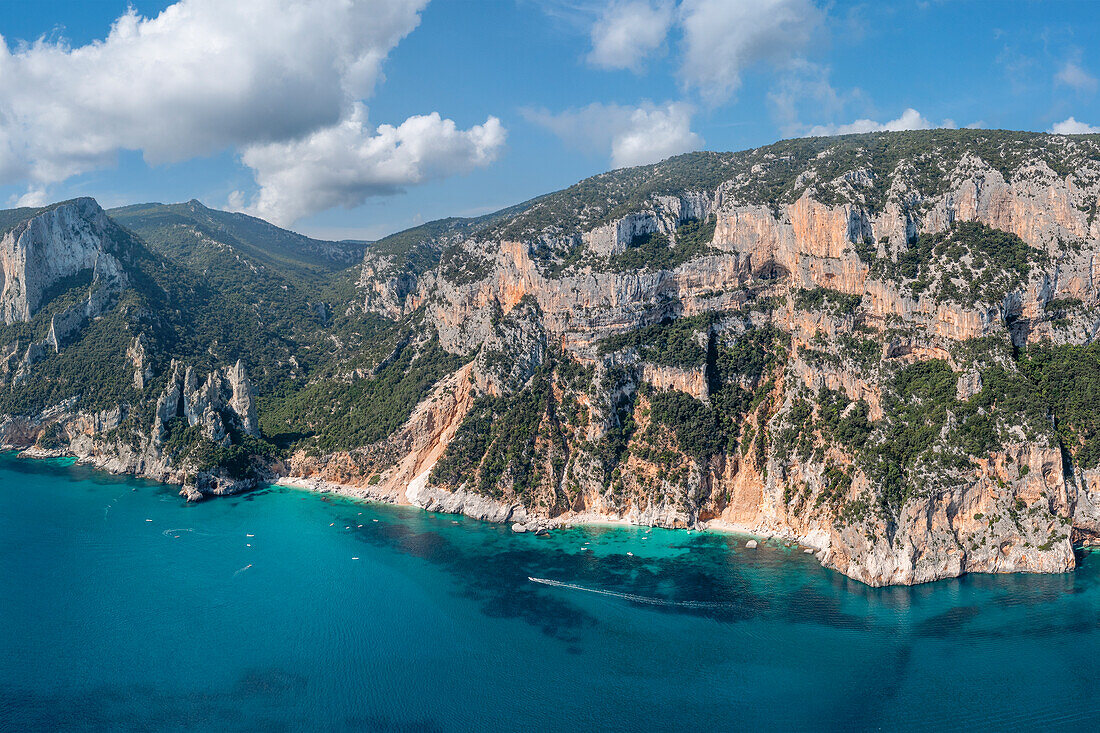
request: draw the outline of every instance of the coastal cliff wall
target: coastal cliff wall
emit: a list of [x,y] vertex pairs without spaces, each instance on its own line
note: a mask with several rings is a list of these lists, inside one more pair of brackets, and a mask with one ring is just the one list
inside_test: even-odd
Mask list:
[[[492,445],[509,439],[483,427],[490,448],[473,460],[460,460],[472,446],[461,438],[419,491],[476,493],[551,523],[596,517],[680,528],[709,524],[795,539],[817,549],[822,562],[868,584],[916,583],[969,572],[1064,571],[1075,565],[1072,541],[1095,536],[1099,498],[1088,469],[1065,458],[1064,439],[1032,416],[998,414],[981,385],[984,369],[1015,373],[1012,351],[1042,344],[1088,344],[1097,325],[1093,264],[1100,237],[1096,220],[1097,170],[1059,174],[1040,161],[1027,163],[1011,179],[976,155],[965,155],[943,174],[948,186],[934,196],[924,196],[894,179],[884,205],[871,207],[857,195],[839,203],[811,188],[787,205],[740,204],[730,187],[652,200],[648,209],[580,234],[585,256],[564,270],[540,258],[538,241],[470,239],[461,246],[489,264],[480,278],[451,279],[439,268],[393,286],[374,278],[366,287],[366,308],[393,315],[422,309],[445,347],[456,351],[478,342],[528,364],[521,381],[495,379],[483,358],[472,363],[474,382],[514,385],[486,392],[498,402],[491,419],[505,419],[527,393],[540,394],[521,447],[495,452]],[[898,407],[897,381],[923,364],[951,383],[951,405],[927,427],[922,454],[898,456],[901,478],[867,457],[873,445],[916,418]],[[675,254],[678,229],[701,217],[713,228],[705,248],[668,268],[617,268],[614,262],[636,239],[662,234]],[[982,260],[991,231],[1010,234],[1032,264],[1023,272]],[[993,425],[980,454],[963,456],[953,444],[963,411]],[[697,350],[686,359],[646,343],[694,317]],[[740,345],[768,354],[773,363],[761,371],[724,375],[720,359]],[[751,394],[747,410],[709,422],[730,403],[714,406],[716,391]],[[727,443],[716,447],[690,434],[693,422],[722,433]],[[844,442],[827,422],[860,425],[859,446]],[[531,351],[533,329],[561,349],[552,357]],[[931,247],[912,274],[898,271],[910,253]],[[679,415],[666,404],[680,393],[699,403]],[[849,189],[876,185],[868,173],[843,180]],[[968,277],[1002,288],[994,294],[966,288]],[[601,446],[611,436],[623,449],[609,461]],[[566,371],[589,370],[582,386],[560,375]],[[828,400],[843,402],[843,416],[826,415]],[[1051,303],[1071,302],[1071,312],[1048,312]],[[755,337],[763,330],[773,331],[766,344]],[[514,335],[502,348],[501,332]],[[633,342],[621,334],[645,333]]]
[[[351,296],[342,279],[301,299],[287,296],[300,272],[265,289],[276,265],[194,224],[150,228],[168,252],[204,268],[184,289],[172,290],[171,261],[143,254],[144,270],[97,206],[76,202],[40,213],[4,234],[0,384],[12,406],[0,421],[0,443],[75,454],[102,467],[185,483],[187,498],[230,493],[269,479],[541,529],[575,522],[612,520],[667,527],[716,527],[785,538],[812,547],[823,564],[870,585],[911,584],[973,572],[1061,572],[1075,567],[1074,546],[1100,539],[1100,408],[1089,396],[1100,391],[1100,306],[1093,269],[1100,250],[1100,143],[1089,137],[935,130],[784,143],[738,154],[692,154],[640,169],[613,172],[476,222],[436,223],[369,246]],[[214,262],[258,283],[232,312],[186,310]],[[88,343],[106,344],[97,401],[71,385],[89,376],[71,363]],[[249,328],[271,328],[263,340],[226,348]],[[214,316],[224,319],[198,336],[189,323]],[[288,329],[276,318],[298,312]]]

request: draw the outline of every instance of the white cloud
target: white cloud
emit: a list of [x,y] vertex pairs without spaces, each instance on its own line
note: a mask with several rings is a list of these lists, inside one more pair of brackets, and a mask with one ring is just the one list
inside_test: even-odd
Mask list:
[[24,194],[17,193],[10,196],[7,201],[7,205],[11,207],[42,207],[49,203],[48,193],[46,187],[42,186],[29,186]]
[[[913,108],[908,108],[896,119],[883,123],[869,119],[858,119],[851,123],[839,125],[833,124],[812,126],[805,135],[809,137],[840,135],[881,131],[894,131],[932,129],[936,126]],[[946,120],[939,126],[952,128],[956,125],[950,120]]]
[[1055,78],[1056,82],[1069,86],[1078,91],[1085,92],[1095,92],[1098,87],[1098,80],[1087,72],[1077,63],[1073,61],[1067,61],[1063,67],[1056,73]]
[[548,129],[570,146],[588,152],[610,155],[612,166],[616,168],[635,166],[656,162],[670,156],[699,149],[703,144],[702,137],[690,129],[694,108],[684,103],[670,102],[660,106],[646,102],[637,107],[595,103],[583,108],[554,114],[544,110],[523,112],[529,120]]
[[631,112],[629,125],[613,138],[612,145],[612,165],[616,168],[636,166],[656,162],[674,155],[698,149],[703,143],[701,136],[691,130],[691,109],[686,105],[670,104],[663,108],[652,108],[640,107]]
[[684,0],[679,9],[679,21],[683,30],[683,56],[681,75],[685,87],[698,89],[705,100],[714,105],[728,100],[740,87],[743,70],[763,60],[779,66],[788,65],[809,44],[824,16],[811,0]]
[[362,102],[383,79],[382,65],[390,51],[417,26],[428,0],[181,0],[151,19],[131,10],[116,20],[106,38],[75,48],[62,41],[44,39],[12,48],[0,37],[0,185],[26,181],[29,188],[18,204],[46,201],[49,184],[113,163],[121,150],[139,150],[150,164],[174,162],[233,148],[240,152],[242,162],[252,168],[260,190],[249,201],[238,191],[232,204],[285,225],[330,206],[360,204],[367,196],[393,193],[409,185],[467,171],[492,160],[503,144],[505,132],[496,117],[463,132],[436,113],[412,117],[397,126],[368,127]]
[[21,178],[47,184],[112,162],[119,149],[141,150],[149,163],[172,162],[242,144],[290,138],[338,120],[349,100],[369,95],[381,75],[380,65],[393,47],[417,25],[425,0],[372,0],[355,3],[327,0],[304,3],[288,0],[181,0],[154,18],[141,17],[133,8],[116,20],[106,38],[73,49],[63,41],[41,40],[11,49],[0,40],[0,142],[7,143],[1,155],[0,184]]
[[461,131],[452,120],[442,119],[438,113],[411,117],[397,127],[384,124],[374,129],[368,125],[366,108],[356,104],[351,114],[337,125],[320,129],[298,140],[251,145],[242,150],[242,162],[253,169],[260,190],[248,205],[242,192],[234,192],[230,200],[230,206],[286,226],[300,218],[335,206],[354,207],[371,196],[393,194],[407,186],[467,172],[490,163],[495,159],[505,142],[506,132],[497,117],[490,117],[482,124]]
[[592,50],[588,57],[590,63],[601,68],[641,70],[644,59],[658,49],[664,41],[673,19],[673,5],[668,0],[652,3],[647,0],[616,1],[607,6],[591,28]]
[[802,134],[806,127],[799,120],[803,114],[811,113],[816,115],[832,117],[837,115],[849,104],[860,100],[864,96],[862,90],[855,88],[843,93],[838,92],[829,79],[830,71],[828,67],[802,60],[796,60],[779,76],[775,85],[766,95],[775,119],[779,122],[782,133],[787,136]]
[[1072,115],[1066,120],[1056,123],[1051,127],[1050,132],[1057,134],[1100,134],[1100,126],[1095,126],[1082,122],[1077,121]]

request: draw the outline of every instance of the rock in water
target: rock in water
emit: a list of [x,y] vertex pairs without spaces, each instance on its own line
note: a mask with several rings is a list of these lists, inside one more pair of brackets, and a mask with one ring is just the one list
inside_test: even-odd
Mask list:
[[746,542],[745,547],[748,549],[755,549],[759,546],[757,540],[753,539]]
[[185,498],[187,502],[198,502],[203,500],[204,496],[194,485],[184,485],[178,494]]

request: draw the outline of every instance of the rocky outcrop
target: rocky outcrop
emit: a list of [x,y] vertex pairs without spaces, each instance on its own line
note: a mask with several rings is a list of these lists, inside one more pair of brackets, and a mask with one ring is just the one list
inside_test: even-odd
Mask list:
[[[70,455],[103,470],[145,476],[159,481],[184,484],[180,494],[189,501],[197,501],[207,496],[227,496],[256,488],[264,477],[273,479],[272,466],[255,466],[248,476],[233,476],[223,466],[195,466],[195,457],[178,446],[168,451],[165,442],[169,422],[179,417],[187,427],[199,426],[203,437],[224,448],[233,444],[233,434],[259,436],[254,392],[242,362],[214,371],[200,381],[193,369],[173,360],[168,381],[157,402],[153,424],[145,424],[142,412],[125,405],[97,412],[81,410],[79,397],[73,397],[32,416],[0,416],[0,448],[20,450],[29,456]],[[127,354],[136,366],[135,383],[152,377],[152,371],[145,362],[144,339],[136,336]]]
[[138,335],[133,340],[127,350],[126,354],[134,369],[133,381],[135,389],[142,391],[154,375],[153,367],[149,362],[146,350],[146,341],[143,335]]
[[248,435],[259,436],[259,429],[253,390],[241,362],[211,373],[201,380],[193,368],[173,360],[167,385],[157,401],[153,431],[155,440],[162,441],[165,435],[167,423],[176,418],[184,418],[189,427],[200,426],[204,435],[215,443],[229,445],[231,428]]
[[[29,321],[42,304],[43,298],[50,288],[84,273],[89,273],[91,283],[88,301],[78,309],[87,317],[100,314],[109,298],[125,283],[126,276],[118,256],[120,231],[92,198],[81,198],[52,207],[15,226],[0,238],[0,320],[6,324]],[[75,319],[74,315],[60,317],[70,331]]]

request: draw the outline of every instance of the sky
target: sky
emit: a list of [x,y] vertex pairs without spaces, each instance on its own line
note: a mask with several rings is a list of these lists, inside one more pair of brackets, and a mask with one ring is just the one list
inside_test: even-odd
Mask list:
[[741,150],[791,137],[877,130],[967,126],[1072,133],[1100,132],[1100,46],[1100,2],[917,0],[857,2],[813,0],[224,0],[36,0],[0,1],[0,206],[38,205],[86,194],[105,206],[198,199],[210,207],[243,211],[310,235],[332,239],[374,239],[436,218],[486,214],[613,168],[644,164],[692,150]]

